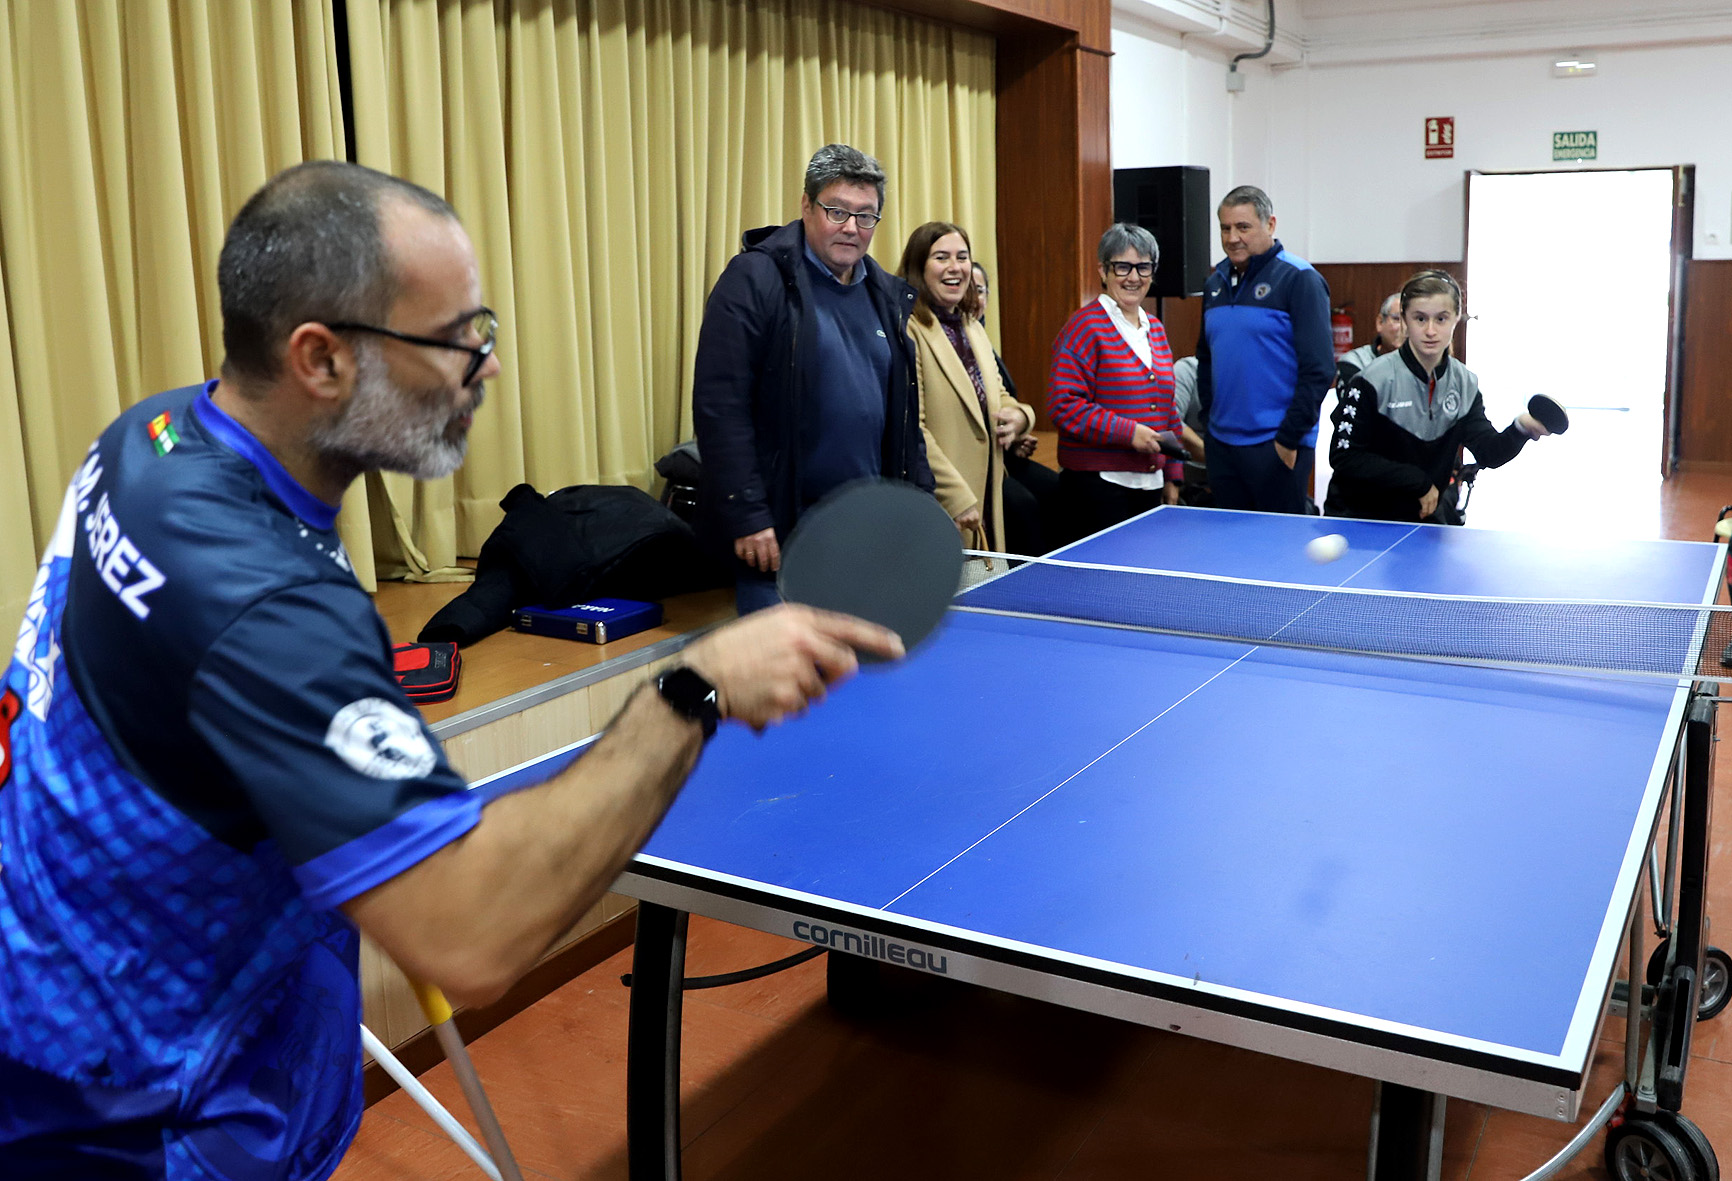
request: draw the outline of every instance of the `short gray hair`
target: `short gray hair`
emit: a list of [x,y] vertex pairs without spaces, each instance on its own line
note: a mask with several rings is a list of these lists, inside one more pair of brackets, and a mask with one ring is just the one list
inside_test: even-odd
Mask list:
[[1115,256],[1128,249],[1149,257],[1150,261],[1158,267],[1159,261],[1159,246],[1153,234],[1141,226],[1132,223],[1120,222],[1111,226],[1102,235],[1097,252],[1100,265],[1104,268]]
[[1250,185],[1242,185],[1233,189],[1223,198],[1218,207],[1218,211],[1232,206],[1247,205],[1252,206],[1260,222],[1267,224],[1274,215],[1273,203],[1266,193],[1258,187]]
[[383,322],[398,294],[397,265],[385,243],[380,219],[385,201],[403,201],[456,221],[455,211],[443,198],[410,182],[349,162],[319,160],[300,163],[275,175],[246,201],[231,223],[219,255],[217,275],[225,352],[223,372],[240,380],[270,381],[280,373],[280,351],[295,328],[306,321]]
[[838,181],[876,187],[880,213],[885,203],[886,174],[878,160],[848,145],[833,143],[820,148],[811,159],[805,173],[805,196],[814,203],[826,187]]
[[1380,305],[1379,310],[1379,316],[1395,316],[1399,318],[1401,311],[1401,294],[1399,291],[1388,295]]

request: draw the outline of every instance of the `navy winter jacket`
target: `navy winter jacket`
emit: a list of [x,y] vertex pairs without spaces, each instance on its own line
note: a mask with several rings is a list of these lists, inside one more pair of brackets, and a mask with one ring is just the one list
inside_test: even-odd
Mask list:
[[[816,347],[816,328],[812,320],[802,222],[747,231],[741,252],[730,261],[709,295],[699,338],[693,386],[694,425],[702,466],[699,529],[707,544],[730,551],[733,540],[773,526],[783,541],[800,513],[801,414],[807,400],[808,362]],[[917,372],[906,326],[915,298],[913,288],[863,256],[869,293],[892,349],[882,448],[881,473],[932,491],[934,484],[925,456],[919,413]]]

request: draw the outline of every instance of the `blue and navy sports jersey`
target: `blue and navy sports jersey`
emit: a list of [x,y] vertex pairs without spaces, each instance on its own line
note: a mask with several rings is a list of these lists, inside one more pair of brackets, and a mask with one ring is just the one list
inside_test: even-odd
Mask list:
[[1251,258],[1243,274],[1235,277],[1229,261],[1223,259],[1206,283],[1198,351],[1198,391],[1211,436],[1235,447],[1274,442],[1293,448],[1315,446],[1321,401],[1335,381],[1328,285],[1307,261],[1286,251],[1277,240],[1269,251]]
[[354,577],[333,528],[336,511],[309,494],[209,396],[214,384],[162,393],[124,413],[94,444],[72,482],[34,586],[0,701],[0,1003],[0,1176],[105,1176],[120,1161],[144,1177],[321,1179],[334,1169],[361,1115],[356,931],[334,907],[404,870],[473,827],[480,810],[393,679],[387,631]]

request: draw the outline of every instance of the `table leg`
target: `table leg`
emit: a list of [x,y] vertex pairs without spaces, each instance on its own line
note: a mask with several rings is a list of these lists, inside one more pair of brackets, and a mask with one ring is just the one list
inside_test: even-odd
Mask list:
[[1675,1113],[1681,1107],[1697,1006],[1698,984],[1704,961],[1705,904],[1712,809],[1712,746],[1715,702],[1712,698],[1700,693],[1691,700],[1685,731],[1682,793],[1683,819],[1677,846],[1678,874],[1671,947],[1672,969],[1656,998],[1654,1019],[1660,1058],[1656,1070],[1655,1102],[1662,1108]]
[[1368,1181],[1437,1181],[1441,1174],[1446,1097],[1391,1083],[1376,1082],[1368,1158]]
[[680,1056],[684,966],[688,913],[641,901],[638,906],[628,1033],[627,1120],[629,1175],[631,1181],[677,1181],[680,1177]]
[[[1633,1096],[1638,1090],[1641,1072],[1641,1022],[1644,1005],[1645,956],[1644,939],[1645,910],[1642,889],[1638,884],[1627,934],[1628,950],[1628,979],[1626,999],[1625,1064],[1625,1086]],[[1675,784],[1674,793],[1679,790]]]

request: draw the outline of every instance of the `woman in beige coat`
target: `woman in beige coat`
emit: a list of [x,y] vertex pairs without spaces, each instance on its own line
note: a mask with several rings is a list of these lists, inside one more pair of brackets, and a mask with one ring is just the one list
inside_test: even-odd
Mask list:
[[951,223],[929,222],[913,231],[904,250],[899,272],[918,294],[907,331],[915,344],[924,440],[940,503],[955,520],[969,548],[1005,551],[1002,497],[1004,451],[1034,427],[1034,409],[1009,397],[1003,389],[989,339],[977,318],[981,299],[974,285],[971,252],[966,232]]

